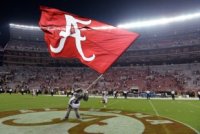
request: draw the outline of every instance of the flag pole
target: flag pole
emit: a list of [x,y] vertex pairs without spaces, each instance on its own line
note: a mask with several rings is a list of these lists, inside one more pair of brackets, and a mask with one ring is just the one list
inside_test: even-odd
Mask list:
[[100,76],[89,85],[87,89],[85,89],[86,91],[92,87],[92,85],[96,84],[96,83],[103,75],[102,73]]

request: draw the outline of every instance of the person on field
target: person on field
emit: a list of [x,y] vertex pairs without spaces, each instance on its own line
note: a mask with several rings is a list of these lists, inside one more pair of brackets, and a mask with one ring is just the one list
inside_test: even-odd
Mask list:
[[102,102],[104,106],[104,108],[106,108],[108,101],[108,96],[106,95],[108,95],[106,91],[103,91],[102,94]]
[[51,90],[51,96],[55,95],[54,94],[54,90],[52,88]]
[[118,91],[115,90],[113,93],[115,99],[116,98],[118,97]]
[[36,89],[33,89],[32,92],[32,96],[35,96],[36,94]]
[[11,87],[9,90],[9,94],[11,95],[13,91],[13,89]]
[[200,101],[200,91],[197,92],[197,94]]
[[21,92],[21,94],[24,95],[24,89],[22,87]]
[[172,100],[175,100],[175,91],[173,89],[171,92]]
[[123,94],[125,99],[127,99],[128,93],[125,89],[123,92]]
[[36,95],[37,97],[40,91],[39,89],[36,89]]
[[3,93],[3,90],[1,86],[0,89],[0,94]]
[[146,96],[149,101],[150,98],[150,91],[148,89],[146,92]]

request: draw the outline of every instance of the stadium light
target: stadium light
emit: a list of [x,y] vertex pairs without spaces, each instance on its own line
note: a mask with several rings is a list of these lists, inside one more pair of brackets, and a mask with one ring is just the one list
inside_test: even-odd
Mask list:
[[[36,26],[21,25],[17,24],[9,23],[11,24],[9,24],[11,28],[28,29],[31,30],[40,30],[40,27]],[[100,27],[92,27],[93,29],[98,30],[112,29],[116,28],[112,26],[102,26]],[[65,28],[55,27],[44,27],[44,29],[47,28],[45,29],[58,30],[65,30]],[[83,29],[80,30],[87,30],[83,28]]]
[[36,26],[34,26],[22,25],[10,23],[9,26],[12,28],[27,29],[34,30],[40,30],[40,28]]
[[163,25],[171,23],[184,21],[193,19],[200,18],[200,13],[193,13],[195,14],[191,14],[178,16],[166,18],[154,19],[145,21],[137,22],[127,23],[123,24],[119,24],[117,27],[121,28],[125,28],[129,29],[133,28],[148,27],[152,26]]
[[[183,15],[172,17],[165,18],[155,19],[144,21],[135,22],[122,24],[120,24],[116,27],[129,29],[134,28],[148,27],[152,26],[163,25],[171,23],[184,21],[193,19],[200,18],[200,12],[198,13]],[[40,30],[40,27],[36,26],[21,25],[17,24],[9,23],[11,24],[9,24],[11,28],[27,29],[34,30]],[[108,29],[112,29],[115,27],[109,26],[105,27],[93,27],[93,29],[103,29],[101,30]],[[56,28],[51,28],[54,29],[58,29]],[[82,30],[84,30],[83,28]]]

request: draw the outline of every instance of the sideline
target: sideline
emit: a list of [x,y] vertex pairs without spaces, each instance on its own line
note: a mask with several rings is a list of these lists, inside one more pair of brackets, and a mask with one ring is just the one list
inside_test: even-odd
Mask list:
[[[182,98],[176,98],[176,100],[190,100],[188,101],[193,100],[198,100],[200,103],[199,98],[195,97],[196,98],[186,98],[180,97]],[[172,100],[171,97],[165,98],[151,97],[151,100]],[[146,100],[146,97],[127,97],[127,99],[139,99]],[[89,97],[94,98],[102,98],[102,96],[89,95]],[[67,95],[53,95],[56,96],[63,97],[67,97]],[[116,99],[124,99],[124,97],[122,96],[120,96]],[[114,97],[112,96],[108,96],[108,98],[112,99],[113,98],[114,100]],[[42,95],[45,96],[52,96],[50,95]]]

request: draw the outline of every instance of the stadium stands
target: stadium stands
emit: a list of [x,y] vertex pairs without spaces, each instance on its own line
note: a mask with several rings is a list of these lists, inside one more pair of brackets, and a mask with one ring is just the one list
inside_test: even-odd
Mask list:
[[[137,86],[140,93],[149,89],[154,92],[169,92],[172,90],[174,90],[180,94],[183,94],[190,91],[196,92],[195,91],[199,90],[200,84],[200,63],[192,63],[194,64],[158,65],[149,66],[121,67],[113,67],[91,88],[90,92],[95,93],[102,92],[100,91],[105,90],[112,91],[117,90],[120,92],[126,90],[130,91],[133,86]],[[64,67],[59,68],[57,67],[42,67],[20,66],[15,66],[5,67],[1,67],[2,83],[5,89],[11,88],[18,91],[22,88],[31,90],[35,89],[39,89],[43,92],[51,89],[67,91],[73,88],[77,88],[81,87],[86,89],[98,76],[98,74],[88,68],[80,67],[82,68]]]
[[[124,53],[108,72],[100,79],[98,83],[93,86],[90,92],[97,93],[105,89],[110,91],[117,90],[121,92],[124,90],[131,90],[133,86],[138,88],[139,92],[143,92],[148,89],[154,92],[169,92],[173,89],[180,94],[184,94],[190,92],[195,92],[199,90],[200,82],[200,26],[197,20],[186,24],[184,23],[161,27],[158,29],[149,28],[145,30],[138,29],[137,32],[141,34],[140,38]],[[85,67],[80,62],[75,59],[54,59],[50,57],[45,43],[43,39],[43,34],[41,30],[37,29],[16,28],[11,26],[10,29],[10,39],[4,49],[0,47],[0,63],[4,66],[0,66],[1,70],[1,84],[5,89],[12,88],[18,91],[22,88],[31,90],[35,89],[39,89],[43,92],[47,92],[51,89],[66,91],[78,87],[87,88],[91,82],[97,78],[98,74],[87,67]]]

